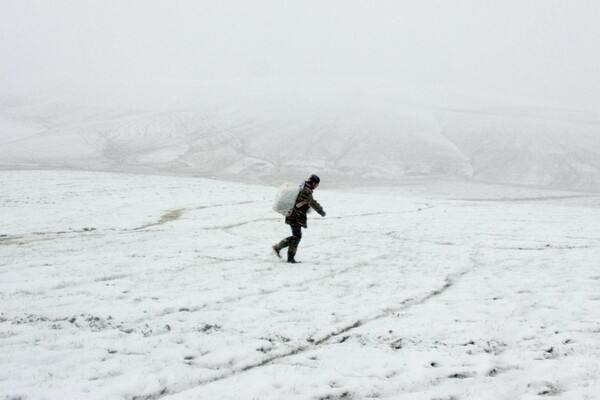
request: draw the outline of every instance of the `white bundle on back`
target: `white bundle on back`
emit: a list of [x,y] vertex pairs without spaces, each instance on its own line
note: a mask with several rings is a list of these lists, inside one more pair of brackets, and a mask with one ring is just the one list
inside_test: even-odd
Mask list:
[[286,182],[279,189],[274,202],[273,206],[273,210],[277,212],[286,216],[290,215],[294,206],[299,193],[302,188],[302,185]]

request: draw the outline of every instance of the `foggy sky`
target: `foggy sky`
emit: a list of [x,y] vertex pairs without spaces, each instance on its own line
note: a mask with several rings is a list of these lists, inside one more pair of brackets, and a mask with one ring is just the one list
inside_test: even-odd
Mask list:
[[0,0],[0,92],[17,93],[55,85],[83,85],[92,88],[111,82],[191,82],[214,79],[262,79],[339,78],[348,80],[382,79],[452,88],[489,97],[500,96],[578,109],[594,110],[600,106],[600,3],[596,0],[414,0],[376,1],[332,0],[306,1],[257,0],[249,1],[178,1]]

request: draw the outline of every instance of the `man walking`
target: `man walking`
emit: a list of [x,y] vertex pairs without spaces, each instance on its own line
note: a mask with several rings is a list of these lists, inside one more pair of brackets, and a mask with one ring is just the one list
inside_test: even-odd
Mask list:
[[319,186],[320,178],[315,175],[311,175],[309,179],[305,181],[304,186],[299,193],[294,206],[290,215],[285,217],[285,223],[291,226],[292,235],[282,240],[272,248],[277,257],[281,258],[280,251],[288,246],[287,263],[297,263],[295,256],[299,243],[302,237],[302,228],[307,228],[307,213],[311,207],[324,218],[326,214],[321,206],[313,197],[313,191]]

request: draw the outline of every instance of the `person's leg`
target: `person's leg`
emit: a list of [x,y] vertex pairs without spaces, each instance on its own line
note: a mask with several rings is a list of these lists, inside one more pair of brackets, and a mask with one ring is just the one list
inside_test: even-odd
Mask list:
[[295,256],[297,249],[302,237],[301,227],[291,227],[292,233],[292,237],[290,238],[288,250],[288,263],[296,263]]
[[289,237],[282,240],[278,243],[272,246],[272,248],[274,252],[277,257],[281,258],[281,256],[280,252],[283,248],[288,247],[290,243],[291,237]]
[[292,236],[290,236],[282,240],[278,243],[273,246],[272,247],[273,250],[277,257],[281,258],[280,251],[285,248],[291,245],[291,244],[294,239],[294,229],[292,226]]

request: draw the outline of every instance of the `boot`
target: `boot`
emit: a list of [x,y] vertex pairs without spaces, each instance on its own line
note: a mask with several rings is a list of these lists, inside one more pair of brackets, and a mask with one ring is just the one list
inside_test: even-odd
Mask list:
[[295,264],[299,261],[296,261],[296,250],[298,250],[298,244],[300,243],[300,239],[293,235],[290,241],[290,247],[288,247],[288,262],[292,264]]
[[274,245],[273,244],[272,249],[275,255],[279,258],[281,258],[280,250],[282,250],[277,246],[279,245]]
[[284,248],[289,246],[291,241],[291,236],[280,241],[279,243],[272,246],[272,249],[275,255],[279,258],[281,258],[281,256],[280,251]]
[[298,263],[295,259],[296,247],[293,243],[288,249],[287,262],[290,263]]

